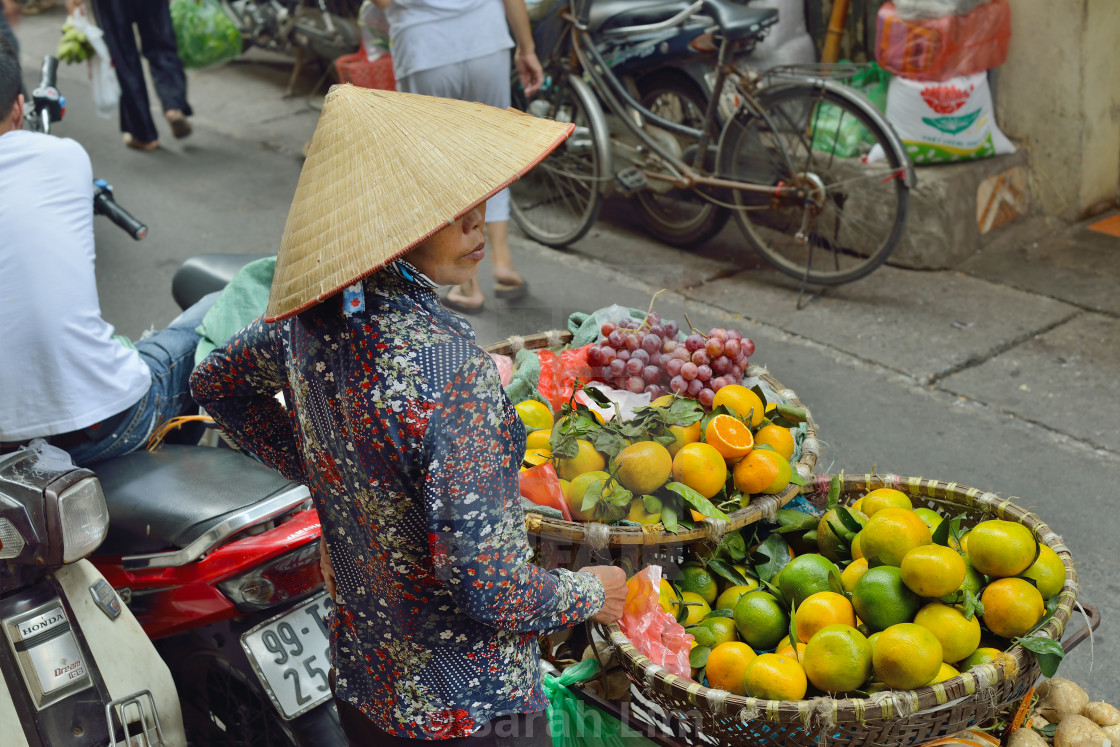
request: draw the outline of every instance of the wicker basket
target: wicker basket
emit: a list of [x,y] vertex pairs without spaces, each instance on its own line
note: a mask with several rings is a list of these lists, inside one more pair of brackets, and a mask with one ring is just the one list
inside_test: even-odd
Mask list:
[[[682,528],[677,534],[667,532],[661,524],[639,526],[613,526],[596,522],[572,522],[531,513],[526,513],[526,527],[530,534],[544,540],[562,543],[588,543],[596,551],[607,548],[661,545],[680,545],[706,539],[718,538],[728,531],[735,530],[772,515],[796,496],[801,488],[792,482],[783,493],[755,497],[747,507],[729,514],[730,521],[706,518],[691,530]],[[565,331],[550,331],[522,337],[512,337],[485,347],[487,351],[513,357],[521,349],[533,350],[561,346],[571,341],[572,333]],[[806,436],[801,445],[801,458],[791,466],[805,479],[809,479],[817,460],[819,448],[814,421],[809,417],[806,423]],[[794,392],[787,389],[760,367],[751,366],[746,372],[747,376],[757,376],[791,404],[802,406]]]
[[[977,667],[950,680],[913,691],[886,691],[865,699],[835,699],[823,697],[808,700],[783,702],[760,700],[706,688],[694,682],[670,674],[639,653],[617,625],[608,626],[608,634],[629,677],[657,704],[696,725],[702,731],[726,744],[819,747],[823,744],[889,747],[917,744],[962,731],[980,723],[1023,698],[1040,674],[1035,654],[1015,645],[996,663]],[[868,491],[885,486],[907,492],[916,507],[939,508],[954,515],[964,513],[970,523],[992,518],[1017,522],[1031,529],[1039,540],[1056,551],[1066,567],[1066,581],[1054,614],[1032,635],[1043,635],[1059,641],[1077,599],[1078,583],[1070,552],[1055,533],[1034,514],[990,493],[952,483],[887,475],[867,475],[844,478],[841,501],[849,504]],[[823,475],[802,490],[813,503],[823,505],[831,478]],[[1077,641],[1065,644],[1070,649]]]
[[359,87],[386,90],[396,90],[394,72],[391,55],[384,55],[373,61],[369,61],[364,51],[360,49],[358,52],[340,57],[334,60],[340,83],[349,83]]

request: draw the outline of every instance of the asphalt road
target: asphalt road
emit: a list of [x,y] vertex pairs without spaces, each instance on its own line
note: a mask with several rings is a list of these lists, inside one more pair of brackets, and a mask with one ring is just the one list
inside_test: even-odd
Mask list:
[[[1061,673],[1088,687],[1091,697],[1120,704],[1117,581],[1117,489],[1120,484],[1120,449],[1115,438],[1120,406],[1117,311],[1049,288],[1003,282],[1011,267],[992,272],[911,272],[887,268],[796,310],[796,288],[743,255],[732,226],[707,247],[690,254],[656,244],[635,231],[639,221],[627,205],[611,204],[593,233],[565,253],[551,250],[517,239],[517,265],[532,284],[532,296],[513,305],[489,299],[486,312],[472,319],[482,342],[564,326],[568,313],[617,303],[645,308],[655,290],[668,288],[657,303],[664,316],[682,319],[685,312],[697,327],[733,326],[757,341],[756,363],[762,363],[812,407],[827,449],[818,469],[861,473],[873,470],[953,481],[998,493],[1030,507],[1064,537],[1077,559],[1084,600],[1101,608],[1105,620],[1092,645],[1084,644],[1067,659]],[[83,69],[63,68],[59,82],[71,105],[56,134],[77,138],[91,154],[95,173],[115,185],[119,202],[151,226],[150,238],[137,244],[105,220],[98,220],[99,285],[105,317],[130,336],[167,323],[178,311],[169,294],[171,276],[180,262],[196,253],[274,252],[300,170],[299,148],[314,131],[316,97],[281,99],[288,68],[283,59],[251,54],[249,59],[189,76],[197,131],[188,141],[170,141],[157,153],[137,153],[122,147],[116,123],[93,116]],[[20,30],[26,66],[53,47],[62,13],[27,19]],[[1101,298],[1114,298],[1114,282],[1101,280]],[[305,94],[317,76],[310,72],[299,84]]]

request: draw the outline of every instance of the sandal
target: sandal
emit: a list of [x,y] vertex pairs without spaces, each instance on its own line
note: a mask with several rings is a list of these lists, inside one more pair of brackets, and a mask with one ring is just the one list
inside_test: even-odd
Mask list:
[[442,299],[444,306],[453,310],[466,314],[473,314],[481,312],[484,308],[485,303],[485,299],[475,304],[469,303],[452,297],[453,294],[465,295],[462,289],[466,287],[473,289],[477,288],[473,279],[462,285],[453,287],[445,298]]
[[159,148],[159,140],[147,141],[141,141],[137,139],[130,133],[123,133],[123,140],[125,145],[130,148],[142,151],[150,152]]
[[174,137],[180,139],[187,137],[192,133],[192,127],[186,116],[180,110],[169,110],[164,114],[169,123]]
[[523,280],[518,283],[508,283],[496,279],[494,287],[494,295],[499,298],[506,300],[516,300],[521,299],[528,295],[529,289],[528,281]]

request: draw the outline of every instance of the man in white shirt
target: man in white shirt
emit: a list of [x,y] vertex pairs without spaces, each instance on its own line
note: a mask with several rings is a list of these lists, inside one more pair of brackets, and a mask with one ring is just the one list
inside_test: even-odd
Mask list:
[[158,424],[190,407],[188,381],[198,336],[194,331],[213,299],[208,298],[188,310],[165,329],[134,345],[114,334],[113,327],[101,318],[94,268],[93,195],[90,159],[76,141],[22,130],[25,106],[19,62],[10,45],[0,38],[0,346],[0,454],[14,450],[36,437],[69,451],[77,464],[86,465],[138,449]]

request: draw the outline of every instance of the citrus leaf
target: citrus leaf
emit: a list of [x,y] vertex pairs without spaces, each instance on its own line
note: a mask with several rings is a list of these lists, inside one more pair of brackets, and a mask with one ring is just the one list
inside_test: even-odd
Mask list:
[[654,495],[650,495],[646,494],[641,496],[642,501],[646,511],[651,514],[660,513],[663,508],[663,503],[662,499]]
[[698,669],[705,666],[711,651],[710,646],[698,645],[689,652],[689,664],[691,668]]
[[1065,653],[1061,643],[1053,639],[1046,636],[1031,636],[1027,637],[1018,637],[1013,639],[1011,643],[1020,645],[1024,648],[1037,654],[1051,654],[1060,657],[1064,657]]
[[789,624],[788,637],[790,644],[793,648],[796,659],[797,651],[797,646],[798,638],[796,620],[796,610],[792,605],[789,612]]
[[839,497],[841,490],[841,479],[839,475],[833,475],[830,482],[829,491],[825,507],[830,510],[839,506]]
[[605,481],[600,479],[591,482],[588,486],[584,494],[584,498],[580,508],[581,512],[588,511],[595,507],[602,495]]
[[695,490],[682,483],[676,481],[667,483],[664,487],[670,491],[680,496],[694,508],[703,515],[714,518],[718,518],[725,521],[729,520],[728,516]]
[[780,403],[776,405],[776,410],[782,418],[795,424],[806,422],[808,413],[806,408],[788,404]]
[[601,407],[609,407],[613,404],[611,400],[599,387],[581,387],[580,391],[597,405]]
[[828,572],[829,578],[829,586],[830,590],[850,600],[850,595],[845,591],[840,574],[834,567],[830,567]]
[[726,556],[734,562],[738,562],[744,560],[747,555],[747,550],[746,543],[742,536],[739,532],[728,532],[721,541],[716,554]]
[[760,581],[769,582],[791,559],[789,545],[780,535],[772,534],[756,549],[755,554],[763,556],[767,559],[760,563],[754,563],[756,573]]
[[662,509],[661,521],[667,531],[674,534],[678,533],[678,515],[677,510],[674,506],[668,505],[664,505]]
[[764,408],[768,401],[763,391],[757,383],[755,386],[751,387],[751,391],[756,394],[763,404]]
[[792,509],[781,509],[776,512],[776,520],[781,528],[791,527],[801,530],[807,530],[817,526],[819,519],[810,514]]
[[951,522],[942,520],[938,525],[932,536],[932,543],[938,545],[948,547],[950,546],[949,540],[950,534]]
[[798,473],[796,469],[792,469],[790,478],[789,482],[792,484],[797,485],[802,487],[806,485],[806,480]]
[[733,585],[746,585],[749,583],[739,571],[735,570],[733,566],[721,560],[712,559],[707,566],[709,571],[719,576]]
[[966,619],[970,620],[976,615],[982,616],[985,612],[984,606],[980,600],[969,589],[963,590],[963,613]]
[[768,444],[756,444],[752,447],[752,451],[769,451],[777,453],[777,450],[772,446]]
[[[857,533],[861,531],[863,527],[859,523],[846,507],[838,505],[836,508],[836,514],[848,531]],[[841,536],[844,536],[844,533],[837,533]]]
[[707,616],[707,618],[715,617],[732,618],[734,614],[733,610],[726,608],[718,608],[720,609],[712,610]]
[[807,532],[803,535],[803,539],[806,543],[813,544],[817,543],[818,539],[818,531],[814,529]]
[[1046,677],[1052,677],[1057,671],[1063,658],[1061,657],[1049,653],[1037,655],[1041,673]]
[[668,425],[687,426],[699,421],[704,417],[704,410],[697,400],[685,397],[677,397],[663,415],[663,421]]

